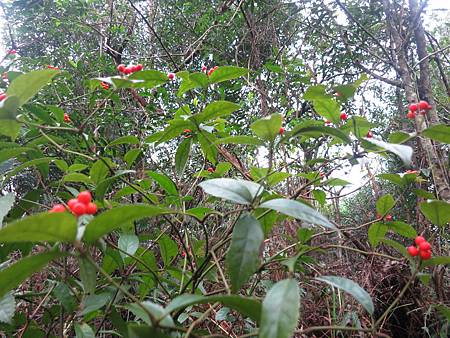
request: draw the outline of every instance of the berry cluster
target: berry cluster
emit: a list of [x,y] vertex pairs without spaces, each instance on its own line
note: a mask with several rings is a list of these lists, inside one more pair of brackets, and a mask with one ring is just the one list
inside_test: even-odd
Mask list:
[[6,100],[7,95],[5,93],[1,93],[0,96],[0,102],[4,100],[5,98]]
[[[95,203],[92,202],[92,197],[90,191],[84,191],[80,192],[76,199],[70,199],[67,203],[68,208],[74,215],[79,216],[86,214],[94,215],[97,211],[97,207]],[[64,212],[66,211],[66,207],[62,204],[55,204],[49,212],[53,213]]]
[[117,66],[117,70],[121,73],[128,75],[135,72],[140,71],[143,69],[143,65],[142,64],[132,65],[125,66],[124,64],[120,64]]
[[420,256],[422,260],[426,260],[430,259],[432,254],[431,251],[431,247],[430,243],[426,241],[426,239],[422,236],[418,236],[415,238],[415,242],[416,246],[409,246],[407,249],[408,253],[413,257],[414,257],[420,254]]
[[[393,220],[393,216],[389,214],[388,214],[384,217],[384,221],[391,221]],[[383,218],[382,215],[378,214],[377,215],[377,219],[381,219]]]
[[425,115],[428,110],[432,109],[432,106],[426,101],[422,100],[417,104],[414,103],[409,106],[409,110],[407,114],[407,118],[410,119],[414,119],[417,114],[420,113],[424,115]]

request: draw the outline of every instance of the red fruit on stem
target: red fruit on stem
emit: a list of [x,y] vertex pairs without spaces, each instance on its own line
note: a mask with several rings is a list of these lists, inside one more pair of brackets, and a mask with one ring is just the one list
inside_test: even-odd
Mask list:
[[208,172],[213,173],[215,171],[214,168],[210,167],[207,169]]
[[427,101],[421,100],[418,105],[419,109],[424,110],[428,109],[429,105]]
[[124,69],[124,74],[128,74],[127,75],[132,73],[131,66],[130,68],[129,66]]
[[385,220],[388,221],[392,221],[393,220],[393,216],[389,214],[385,216]]
[[137,71],[138,71],[138,69],[136,65],[132,65],[134,66],[130,66],[131,72],[133,73]]
[[122,73],[124,73],[126,68],[127,67],[123,64],[119,64],[117,67],[117,70]]
[[0,94],[0,102],[4,100],[7,96],[5,93],[1,93],[3,94]]
[[95,203],[91,202],[87,204],[86,209],[86,213],[92,215],[94,215],[97,211],[97,207]]
[[202,64],[201,70],[202,72],[206,72],[207,70],[207,66],[203,65]]
[[65,112],[63,117],[65,122],[71,122],[70,116],[66,113]]
[[416,245],[420,245],[422,242],[426,242],[426,239],[422,236],[417,236],[415,239],[415,241]]
[[407,249],[408,252],[410,256],[414,257],[418,255],[419,254],[419,250],[414,246],[409,246]]
[[71,208],[71,211],[73,207],[77,202],[78,204],[78,200],[76,199],[70,199],[67,203],[67,204],[70,210]]
[[432,254],[431,255],[431,251],[427,250],[429,251],[420,251],[420,255],[422,260],[426,260],[430,259]]
[[414,119],[415,117],[415,113],[411,111],[408,111],[407,115],[406,115],[408,119]]
[[54,205],[52,209],[48,212],[53,213],[57,213],[64,212],[66,211],[66,207],[65,209],[64,205],[60,204],[55,204],[57,205]]
[[344,111],[342,114],[341,112],[340,119],[344,121],[348,119],[348,117],[346,113]]
[[80,192],[77,198],[78,202],[82,203],[87,205],[88,204],[91,202],[92,198],[92,196],[90,192],[88,191],[84,191]]
[[208,71],[207,75],[210,76],[217,68],[218,70],[218,66],[216,66],[212,68]]
[[136,67],[136,71],[141,71],[143,69],[143,65],[141,64],[137,64]]
[[71,210],[76,216],[80,216],[84,214],[86,214],[86,205],[80,202],[76,202],[78,203],[74,204]]
[[409,110],[413,112],[417,111],[418,107],[418,105],[413,103],[414,104],[410,104],[409,109]]
[[372,131],[368,131],[367,135],[365,136],[368,138],[372,138],[373,136],[373,135]]
[[14,55],[18,52],[14,49],[11,49],[8,53],[10,55]]
[[420,252],[421,251],[427,251],[431,249],[431,245],[426,241],[425,242],[421,242],[419,245]]
[[59,68],[51,65],[47,65],[47,68],[50,69],[55,70],[59,70]]
[[326,175],[322,172],[320,172],[319,175],[321,178],[325,176]]
[[175,74],[173,73],[168,73],[168,75],[167,75],[169,80],[173,80],[175,78]]
[[285,128],[284,127],[280,127],[279,134],[282,135],[283,135],[284,131],[285,133]]

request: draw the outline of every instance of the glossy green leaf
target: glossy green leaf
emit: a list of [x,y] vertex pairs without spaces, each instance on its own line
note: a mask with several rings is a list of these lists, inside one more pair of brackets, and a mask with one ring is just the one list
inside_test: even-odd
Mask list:
[[387,225],[383,223],[378,222],[371,225],[368,230],[368,238],[371,245],[374,249],[385,236],[388,230],[388,226]]
[[178,253],[178,246],[175,241],[172,240],[168,235],[164,234],[165,235],[162,235],[158,241],[158,244],[160,249],[161,257],[163,260],[165,266],[169,266],[171,261]]
[[378,177],[386,180],[399,186],[404,186],[405,184],[405,182],[403,181],[401,176],[397,174],[381,174],[376,176],[378,176]]
[[305,221],[313,224],[320,225],[330,228],[335,229],[335,227],[326,217],[322,215],[314,209],[304,204],[294,200],[284,199],[273,199],[259,205],[260,208],[265,208],[274,210],[297,219]]
[[0,102],[0,120],[2,124],[6,121],[14,121],[17,115],[17,109],[18,109],[20,105],[20,101],[18,97],[16,96],[7,96],[6,98],[1,101]]
[[44,253],[40,253],[21,259],[15,263],[8,267],[0,271],[0,298],[4,296],[8,292],[17,287],[25,280],[34,273],[41,270],[45,266],[52,260],[59,258],[64,255],[59,252],[46,252]]
[[3,219],[8,213],[14,204],[15,200],[15,194],[13,193],[9,193],[4,196],[0,196],[0,230],[2,227]]
[[245,297],[238,295],[222,295],[208,296],[187,294],[183,294],[173,299],[166,307],[164,316],[172,312],[180,310],[192,305],[209,303],[211,304],[218,302],[227,307],[234,309],[243,315],[252,319],[255,321],[259,321],[261,316],[261,302],[256,299]]
[[315,279],[326,283],[330,285],[338,288],[343,290],[351,295],[366,309],[368,313],[372,315],[374,312],[374,305],[372,300],[369,294],[355,282],[346,278],[334,276],[323,276],[315,278]]
[[154,179],[169,195],[178,195],[178,192],[175,183],[167,176],[166,175],[151,171],[146,171],[147,175]]
[[36,150],[34,148],[24,147],[17,147],[15,148],[7,148],[0,150],[0,164],[5,161],[9,159],[14,158],[23,153],[34,151]]
[[216,101],[207,105],[201,113],[193,115],[190,119],[196,119],[197,123],[201,123],[212,120],[217,118],[226,116],[232,113],[240,108],[240,106],[234,103],[227,101]]
[[389,143],[379,140],[372,138],[365,138],[366,141],[395,154],[408,166],[411,165],[412,161],[413,149],[409,146],[402,145]]
[[281,142],[287,142],[290,138],[298,136],[307,136],[316,138],[325,135],[331,136],[342,141],[346,144],[352,143],[349,136],[340,130],[338,129],[325,126],[309,126],[299,125],[292,130],[283,138]]
[[16,303],[12,293],[8,293],[4,295],[2,296],[4,297],[0,297],[0,322],[6,323],[10,324],[13,318],[16,308]]
[[106,292],[99,294],[91,294],[85,297],[81,305],[82,309],[82,310],[81,314],[84,315],[88,314],[92,312],[100,309],[106,305],[111,299],[111,294]]
[[71,242],[75,241],[77,227],[76,218],[68,212],[60,213],[51,213],[45,212],[43,213],[37,214],[20,219],[3,227],[0,231],[0,243],[29,242],[47,242],[51,243],[58,242]]
[[440,226],[444,226],[446,224],[450,222],[450,203],[443,201],[437,200],[425,201],[427,202],[420,203],[419,207],[421,211],[429,221],[436,225]]
[[217,139],[216,142],[218,144],[228,144],[247,145],[254,145],[256,146],[261,145],[264,143],[256,137],[240,135],[238,136],[231,136]]
[[213,179],[201,182],[199,185],[205,192],[213,196],[225,199],[236,203],[243,204],[251,204],[264,190],[262,186],[256,183],[249,181],[239,180],[227,178],[220,178],[216,179]]
[[405,142],[410,139],[411,139],[412,136],[409,134],[404,132],[396,131],[398,132],[391,133],[389,136],[389,142],[392,143],[397,144],[401,144]]
[[143,87],[149,89],[162,84],[166,83],[168,80],[167,74],[156,70],[141,70],[143,71],[136,72],[127,77],[131,80],[136,80],[141,81],[134,84],[134,87]]
[[115,207],[96,216],[91,222],[87,224],[84,234],[84,239],[88,242],[92,242],[98,239],[102,236],[118,228],[127,223],[147,217],[152,217],[164,214],[170,213],[169,210],[154,206],[139,204],[135,204],[133,205],[126,205]]
[[436,141],[448,144],[450,144],[450,126],[442,124],[438,125],[432,126],[422,132],[422,135]]
[[230,247],[226,257],[226,261],[231,280],[232,290],[233,293],[238,292],[241,287],[258,269],[260,261],[259,255],[261,246],[264,239],[264,235],[260,225],[257,219],[250,215],[243,215],[238,221],[234,227]]
[[191,150],[192,142],[192,138],[187,138],[182,141],[178,147],[175,156],[175,169],[178,176],[182,176],[183,173],[188,162]]
[[124,159],[127,164],[127,168],[131,168],[133,164],[141,153],[142,152],[141,149],[137,148],[133,148],[135,149],[131,149],[124,155]]
[[63,179],[64,182],[75,182],[88,183],[92,183],[92,181],[89,176],[86,175],[81,173],[74,172],[72,173],[66,174]]
[[407,251],[406,247],[402,244],[395,241],[387,238],[384,238],[379,241],[385,244],[390,246],[400,253],[405,257],[410,258],[410,256]]
[[12,170],[7,173],[8,174],[4,176],[5,180],[7,180],[11,177],[22,171],[24,169],[35,166],[38,166],[42,164],[46,164],[50,163],[53,159],[51,158],[47,158],[43,157],[45,158],[39,158],[28,161],[27,161],[16,167]]
[[35,95],[52,80],[52,79],[61,72],[59,70],[45,69],[43,70],[38,70],[23,74],[14,79],[8,88],[6,94],[9,96],[15,96],[19,98],[19,106],[21,106],[31,99]]
[[121,233],[118,242],[118,246],[121,251],[120,253],[123,259],[135,254],[139,246],[139,238],[134,234]]
[[385,216],[394,206],[395,205],[395,201],[392,195],[388,194],[379,198],[376,203],[376,207],[377,213],[381,215],[381,216]]
[[[91,167],[89,175],[92,182],[96,184],[100,183],[103,180],[107,177],[110,172],[109,168],[105,162],[110,162],[110,160],[109,159],[105,159],[103,160],[99,159]],[[112,163],[110,163],[111,167]],[[67,176],[65,179],[67,180]]]
[[250,127],[255,134],[262,139],[268,141],[273,142],[280,133],[280,127],[281,129],[283,119],[281,114],[273,114],[267,117],[262,118],[254,122]]
[[[167,314],[162,306],[148,301],[140,302],[141,306],[135,303],[128,304],[124,307],[129,310],[136,316],[142,320],[148,325],[152,326],[152,322],[147,312],[151,313],[154,318],[162,318],[160,324],[166,327],[174,327],[174,322],[170,315]],[[141,307],[145,307],[145,310]]]
[[13,140],[15,140],[19,134],[20,130],[21,124],[13,120],[4,119],[0,119],[0,135],[4,135],[12,139]]
[[404,222],[398,221],[392,221],[394,222],[389,222],[388,225],[389,229],[397,233],[398,234],[407,238],[414,239],[417,235],[417,233],[415,229],[410,225]]
[[295,279],[287,279],[278,282],[269,290],[263,302],[262,306],[261,323],[259,335],[260,338],[291,338],[298,323],[300,308],[300,297],[298,284]]
[[76,338],[95,338],[95,334],[93,330],[88,324],[84,323],[81,324],[75,323],[74,327],[75,331]]
[[209,79],[211,83],[218,83],[238,78],[246,75],[249,73],[249,69],[234,66],[219,66],[209,77]]
[[431,259],[424,261],[422,261],[422,265],[425,266],[444,265],[450,265],[450,256],[435,256],[437,257],[432,257]]
[[79,257],[78,261],[80,269],[79,270],[80,274],[80,278],[83,285],[84,292],[88,294],[92,294],[95,292],[96,286],[96,277],[97,273],[96,268],[89,260],[83,257]]

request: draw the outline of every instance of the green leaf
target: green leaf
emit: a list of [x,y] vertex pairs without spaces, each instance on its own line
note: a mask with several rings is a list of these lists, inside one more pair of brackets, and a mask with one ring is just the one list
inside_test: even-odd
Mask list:
[[378,213],[382,216],[385,216],[393,207],[395,203],[394,199],[390,193],[379,198],[376,203],[376,209]]
[[326,200],[326,193],[322,190],[316,189],[312,191],[314,198],[315,199],[319,202],[322,207],[325,204]]
[[320,137],[324,135],[328,135],[341,140],[346,144],[352,143],[349,136],[340,130],[335,128],[324,126],[311,126],[297,125],[294,129],[287,133],[285,137],[280,141],[284,143],[288,140],[293,137],[300,136],[306,136],[316,138]]
[[98,215],[86,226],[84,234],[84,240],[88,242],[94,242],[102,236],[118,228],[127,223],[133,222],[133,221],[147,217],[152,217],[164,214],[172,213],[172,211],[154,206],[139,204],[134,204],[132,205],[126,205],[115,207]]
[[130,135],[125,135],[127,136],[123,136],[116,139],[107,145],[107,147],[111,147],[116,145],[127,144],[139,144],[139,140],[136,136]]
[[[139,246],[139,238],[134,234],[120,234],[120,236],[118,242],[118,246],[121,251],[120,254],[122,256],[122,260],[130,256],[128,255],[134,255],[136,252]],[[126,252],[127,254],[123,253],[122,251]]]
[[234,66],[219,66],[209,77],[209,79],[211,83],[218,83],[238,78],[246,75],[249,73],[249,69]]
[[189,80],[192,82],[197,86],[195,87],[201,87],[205,88],[208,86],[209,82],[208,78],[206,74],[202,72],[196,72],[191,74],[190,73]]
[[34,273],[41,270],[45,266],[52,260],[59,258],[64,255],[59,252],[44,252],[46,253],[34,254],[22,259],[13,264],[7,268],[0,271],[0,297],[3,297],[5,294],[18,286],[25,280]]
[[140,154],[142,153],[141,149],[137,148],[133,148],[135,149],[131,149],[124,155],[124,159],[127,164],[127,168],[131,168],[132,165]]
[[448,144],[450,144],[450,126],[444,125],[445,124],[441,124],[439,125],[431,126],[422,132],[422,135],[436,141]]
[[299,289],[297,281],[293,279],[287,279],[278,282],[269,290],[263,302],[262,308],[260,334],[259,335],[260,338],[288,338],[292,336],[296,327],[299,318],[300,304],[300,300]]
[[172,312],[180,310],[192,305],[209,303],[211,304],[218,302],[225,306],[233,309],[241,313],[244,317],[248,317],[259,323],[261,316],[261,303],[256,299],[235,295],[225,295],[209,296],[186,294],[182,294],[171,301],[167,306],[164,315],[170,314]]
[[9,159],[14,158],[23,153],[30,152],[30,151],[34,151],[37,149],[26,147],[18,147],[16,148],[7,148],[0,150],[0,164],[5,161]]
[[227,178],[219,178],[217,179],[213,179],[201,182],[199,185],[205,192],[213,196],[225,199],[236,203],[243,204],[251,204],[264,190],[262,186],[256,183],[250,181],[238,180]]
[[13,140],[15,140],[19,134],[21,125],[17,122],[14,120],[10,120],[0,119],[0,135],[4,135],[11,138]]
[[345,180],[338,178],[331,178],[321,183],[321,185],[326,186],[333,186],[331,187],[338,186],[346,186],[351,184],[351,183]]
[[387,225],[383,223],[378,222],[371,225],[368,230],[368,238],[371,245],[374,249],[385,236],[389,227]]
[[129,324],[127,325],[128,331],[126,331],[127,336],[123,335],[123,337],[132,338],[150,338],[148,337],[155,338],[171,338],[173,337],[166,334],[160,330],[156,328],[151,327],[147,325]]
[[374,311],[374,305],[372,300],[369,294],[362,288],[356,283],[346,278],[334,276],[322,276],[314,279],[330,284],[329,285],[339,288],[343,290],[351,295],[366,309],[369,314],[373,315]]
[[404,222],[398,221],[388,222],[389,229],[397,233],[402,236],[406,237],[407,238],[414,239],[417,235],[417,233],[415,229],[410,225]]
[[75,310],[77,306],[77,304],[74,297],[72,296],[72,292],[70,288],[64,283],[60,282],[58,282],[56,287],[54,288],[52,293],[55,297],[61,304],[66,311],[71,312]]
[[156,172],[150,171],[146,171],[147,175],[154,179],[169,195],[178,195],[178,192],[175,183],[167,176]]
[[88,314],[92,312],[100,309],[108,303],[111,299],[111,294],[106,292],[105,293],[97,294],[92,294],[85,297],[82,304],[82,310],[81,314],[84,315]]
[[437,257],[432,257],[431,259],[424,261],[422,261],[422,266],[426,266],[443,265],[450,265],[450,256],[435,256]]
[[400,175],[396,174],[380,174],[376,176],[389,181],[391,181],[390,182],[402,187],[403,185],[404,187],[405,183]]
[[17,109],[18,109],[20,105],[20,101],[18,97],[16,96],[7,96],[4,100],[0,101],[0,119],[2,122],[7,121],[14,121],[17,115]]
[[403,145],[388,143],[385,142],[380,140],[377,140],[373,138],[365,138],[366,141],[395,154],[408,166],[411,165],[412,161],[413,150],[411,147]]
[[67,212],[61,213],[51,213],[45,212],[23,218],[7,225],[0,230],[0,243],[29,242],[47,242],[51,243],[58,242],[74,242],[76,237],[77,227],[76,218]]
[[[103,160],[99,159],[92,166],[90,170],[90,179],[93,183],[97,184],[99,183],[107,177],[110,171],[108,167],[104,162]],[[105,159],[106,163],[110,159]],[[65,178],[67,181],[67,174]]]
[[401,144],[407,141],[413,137],[410,134],[403,132],[398,131],[398,132],[391,133],[389,136],[389,141],[390,143]]
[[8,293],[1,297],[0,300],[0,322],[6,323],[10,324],[13,318],[15,312],[16,306],[15,300],[12,294],[13,293]]
[[240,135],[238,136],[231,136],[217,139],[215,144],[228,144],[249,145],[253,145],[258,146],[263,144],[263,142],[257,138],[256,137]]
[[86,175],[81,173],[79,173],[73,172],[75,173],[70,173],[65,175],[63,179],[64,182],[75,182],[88,183],[92,183],[91,179]]
[[127,77],[131,80],[138,80],[142,81],[134,84],[134,87],[143,87],[149,89],[163,84],[167,82],[168,80],[167,74],[154,70],[141,70],[143,71],[136,72]]
[[420,203],[419,207],[421,211],[429,221],[430,221],[434,224],[439,226],[443,226],[449,222],[450,222],[450,204],[444,201],[433,200]]
[[14,204],[15,200],[15,195],[14,193],[10,193],[0,197],[0,230],[2,227],[3,219],[8,213]]
[[158,241],[158,244],[160,248],[161,257],[163,260],[165,266],[169,266],[172,259],[177,255],[178,251],[178,247],[177,245],[168,235],[164,234],[165,235],[162,235]]
[[275,210],[279,212],[297,219],[299,219],[313,224],[320,225],[330,228],[335,229],[335,227],[329,220],[314,209],[304,204],[297,201],[286,199],[273,199],[259,205],[259,208],[265,208]]
[[96,267],[87,259],[83,257],[79,257],[79,261],[78,259],[80,270],[79,268],[80,274],[80,278],[82,282],[83,286],[84,292],[88,294],[92,294],[95,292],[96,286],[96,273],[97,275]]
[[38,70],[23,74],[14,79],[8,88],[6,94],[9,96],[15,96],[19,98],[19,106],[21,106],[27,102],[51,81],[53,77],[54,77],[61,72],[58,70],[45,69],[43,70]]
[[93,330],[89,325],[85,323],[81,324],[75,323],[74,327],[76,336],[76,338],[95,338],[95,334]]
[[281,129],[283,119],[281,114],[273,114],[267,117],[262,118],[254,122],[250,127],[255,134],[259,137],[267,141],[273,142],[280,133],[280,127]]
[[410,256],[407,251],[406,247],[404,245],[397,242],[393,240],[386,238],[384,238],[379,241],[390,246],[396,250],[400,253],[405,257],[410,258]]
[[188,161],[190,155],[192,143],[192,138],[187,138],[182,141],[178,147],[175,157],[175,168],[177,175],[181,177],[184,171]]
[[232,287],[232,292],[236,293],[252,274],[257,271],[260,262],[259,255],[260,249],[264,239],[264,235],[260,225],[257,219],[250,215],[244,215],[239,219],[234,228],[233,231],[231,243],[226,259]]
[[441,314],[442,315],[449,321],[450,321],[450,307],[446,306],[442,304],[439,304],[435,305],[435,307]]
[[193,115],[190,119],[196,119],[197,123],[201,123],[215,119],[221,117],[226,116],[232,113],[240,108],[240,106],[234,103],[227,101],[216,101],[207,105],[201,113]]
[[[147,312],[150,312],[154,318],[163,318],[159,323],[163,326],[168,327],[174,327],[174,322],[170,315],[167,314],[162,306],[148,301],[140,302],[141,306],[135,303],[128,304],[124,306],[135,315],[149,325],[152,326],[152,322]],[[144,307],[147,311],[146,311],[141,307]]]
[[[5,180],[9,180],[8,179],[24,169],[30,167],[34,166],[38,166],[42,164],[47,164],[49,163],[54,159],[50,158],[38,158],[28,161],[27,161],[16,167],[12,170],[8,172],[8,174],[4,176]],[[1,220],[0,218],[0,222],[1,224]]]

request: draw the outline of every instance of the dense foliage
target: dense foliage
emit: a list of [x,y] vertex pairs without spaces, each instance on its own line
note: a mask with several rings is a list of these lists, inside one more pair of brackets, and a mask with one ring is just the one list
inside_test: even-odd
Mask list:
[[[3,30],[6,52],[0,64],[0,184],[0,332],[7,337],[250,337],[275,338],[322,336],[445,337],[450,334],[450,284],[447,267],[450,263],[449,98],[448,20],[429,32],[421,24],[425,3],[388,1],[260,1],[121,1],[18,1],[0,3],[5,18]],[[365,170],[356,186],[342,177],[359,165]]]

